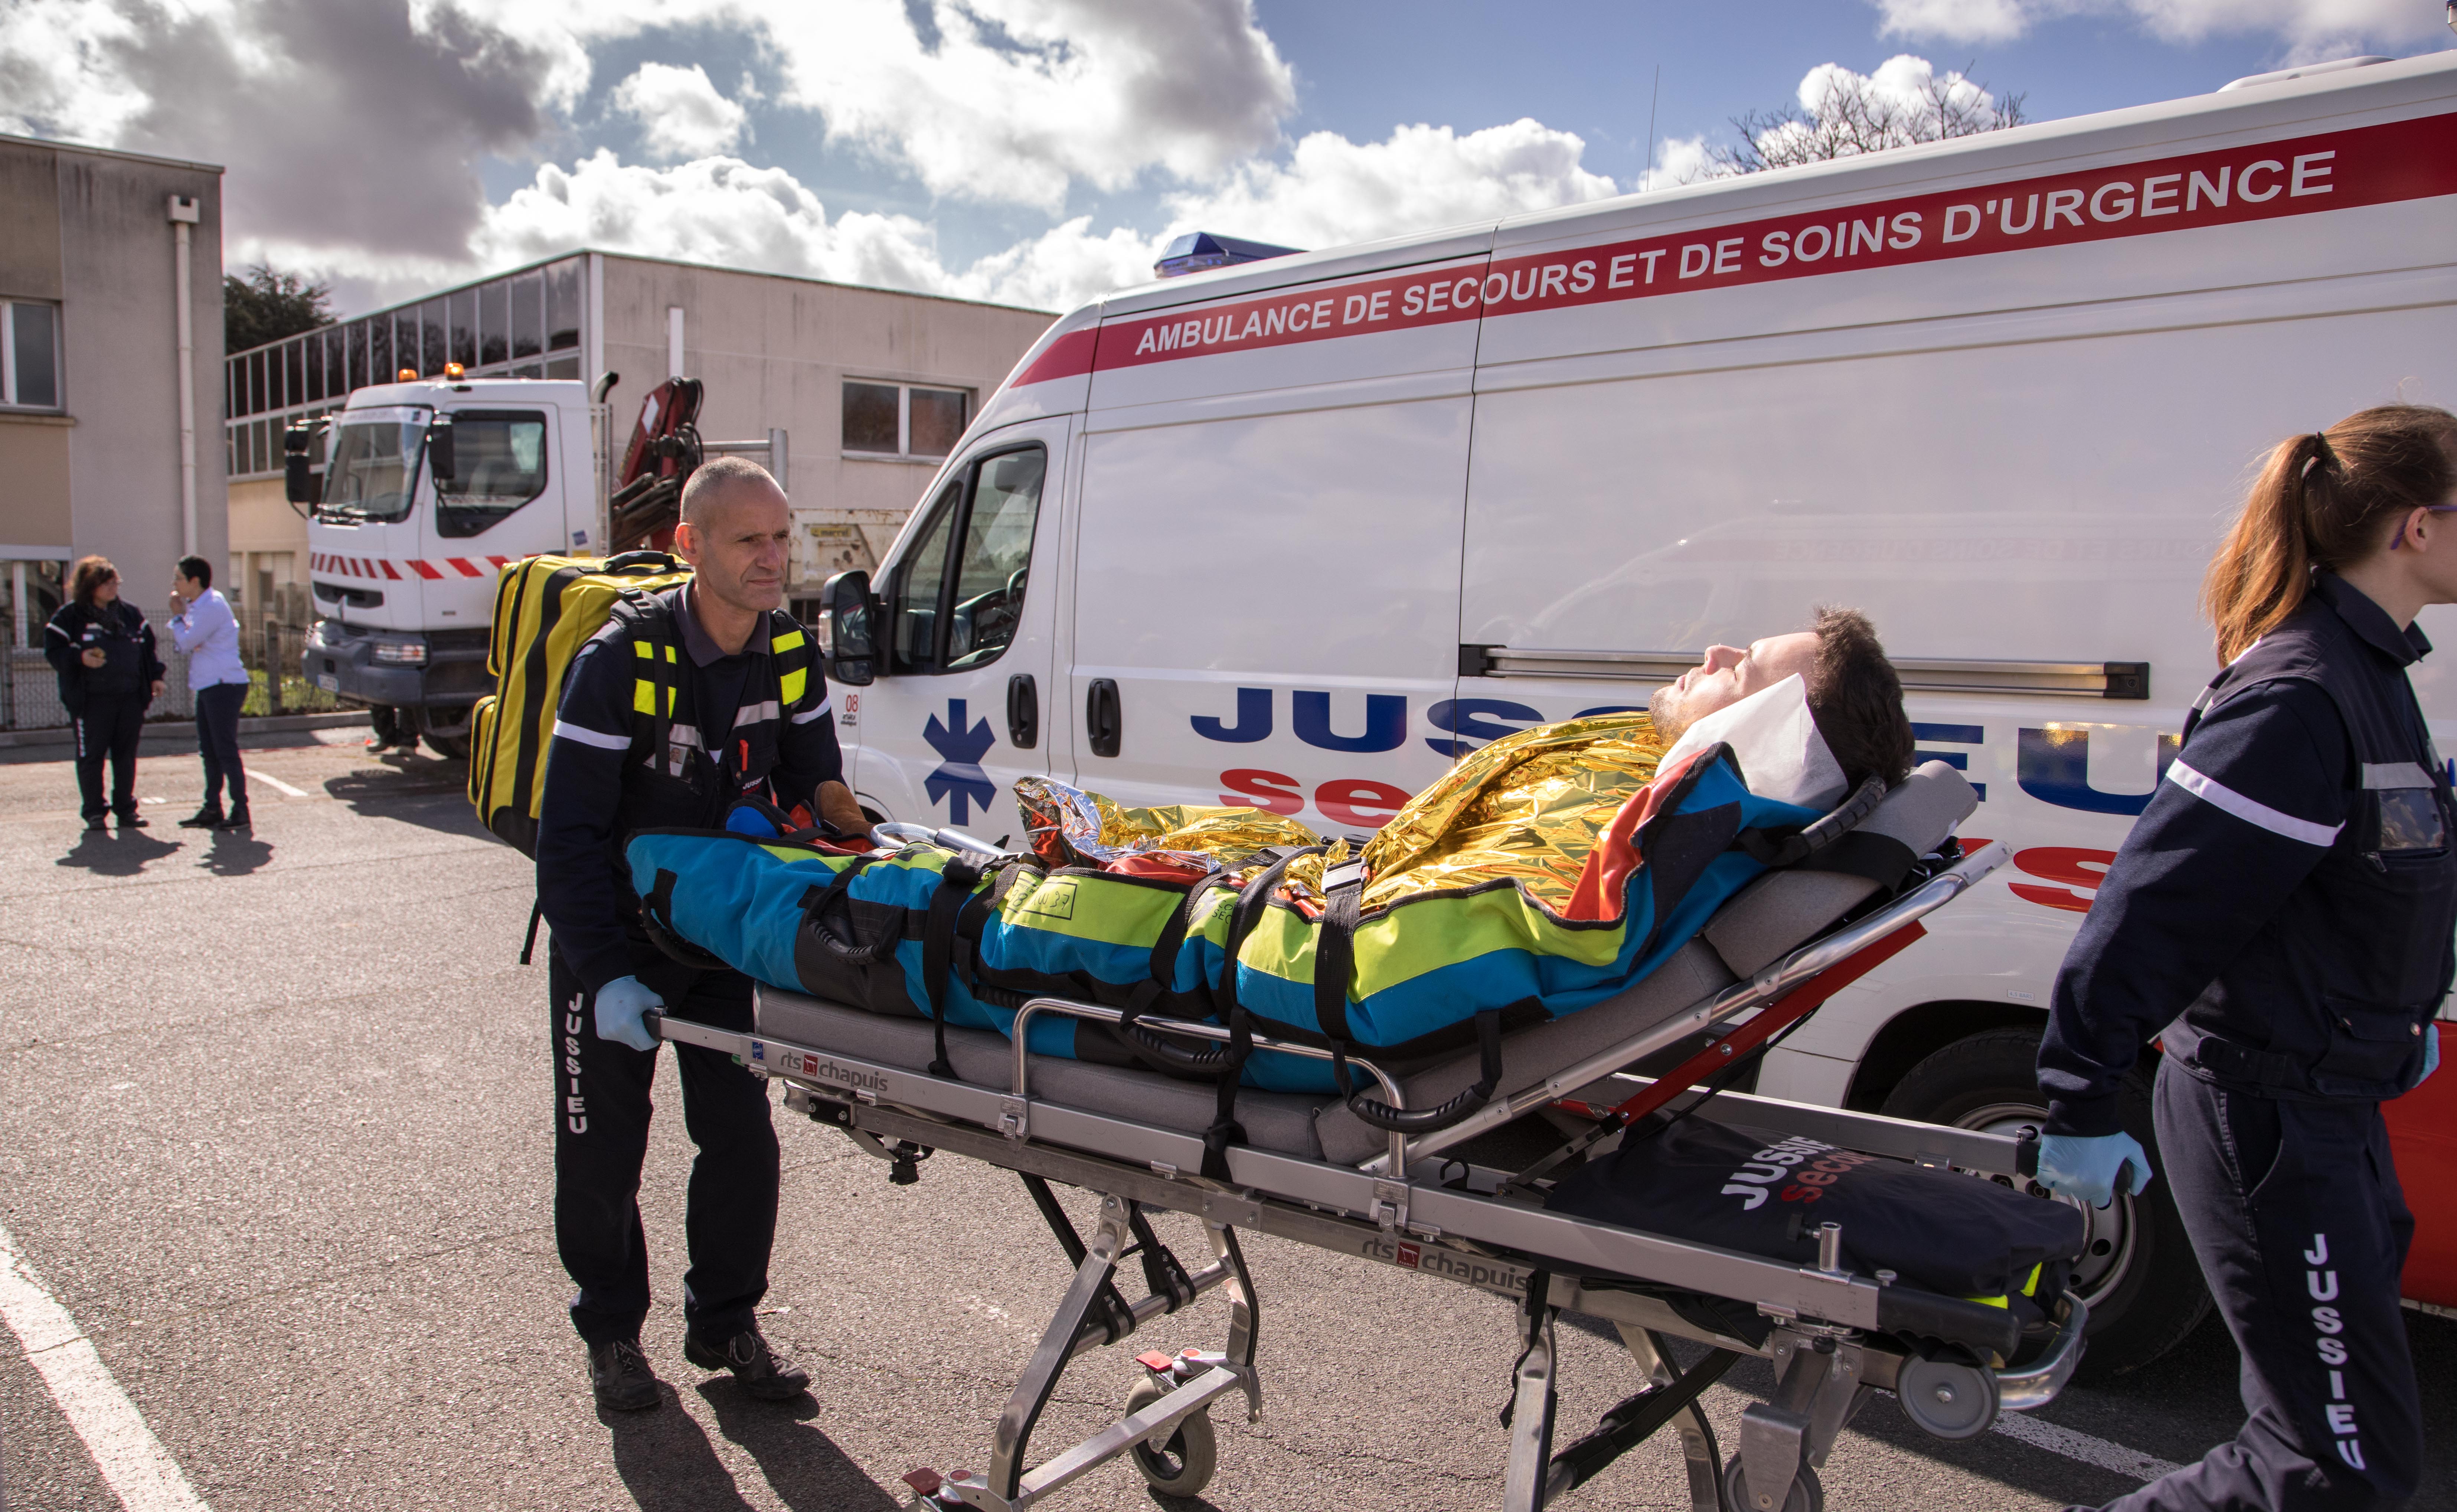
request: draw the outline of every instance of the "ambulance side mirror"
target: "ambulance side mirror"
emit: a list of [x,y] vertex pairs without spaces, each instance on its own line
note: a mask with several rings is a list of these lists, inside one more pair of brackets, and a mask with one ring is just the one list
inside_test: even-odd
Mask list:
[[865,686],[874,681],[876,657],[875,626],[875,604],[867,572],[858,569],[838,573],[828,579],[822,590],[828,646],[826,674],[831,681],[849,686]]
[[320,481],[312,469],[311,448],[313,432],[310,425],[302,423],[286,427],[283,434],[285,487],[285,495],[290,504],[313,507],[320,503]]

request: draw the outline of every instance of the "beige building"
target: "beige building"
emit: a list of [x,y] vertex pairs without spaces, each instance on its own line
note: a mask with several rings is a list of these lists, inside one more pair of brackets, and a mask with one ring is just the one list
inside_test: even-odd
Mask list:
[[[223,320],[219,167],[17,137],[0,137],[0,585],[11,647],[39,646],[43,623],[57,607],[65,565],[82,553],[104,553],[120,569],[130,599],[158,621],[176,560],[189,550],[217,561],[225,549],[223,451],[217,445]],[[29,670],[0,685],[0,694],[48,694],[49,672]],[[0,724],[11,723],[12,698],[0,697]]]
[[458,362],[468,375],[580,379],[614,371],[605,451],[618,466],[646,393],[671,375],[700,379],[707,392],[698,428],[707,442],[763,441],[781,431],[783,457],[752,453],[783,475],[799,528],[794,588],[802,595],[836,570],[872,567],[978,407],[1054,318],[1045,312],[600,252],[581,252],[394,306],[227,359],[230,549],[234,570],[256,603],[304,611],[305,522],[283,499],[281,433],[289,423],[338,408],[354,387],[393,380],[403,367],[428,377]]

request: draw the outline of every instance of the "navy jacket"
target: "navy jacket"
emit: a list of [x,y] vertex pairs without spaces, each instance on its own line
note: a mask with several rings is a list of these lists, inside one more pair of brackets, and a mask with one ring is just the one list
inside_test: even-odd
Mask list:
[[[46,626],[44,654],[56,674],[61,704],[73,715],[82,715],[89,704],[126,700],[151,703],[153,683],[167,676],[167,668],[158,655],[155,632],[139,611],[120,598],[109,604],[93,606],[73,601],[62,606]],[[98,646],[107,657],[100,669],[84,666],[81,652]]]
[[[664,739],[646,739],[634,711],[640,659],[633,652],[634,631],[620,617],[610,621],[577,655],[568,671],[549,750],[536,844],[538,897],[553,945],[592,993],[613,980],[659,965],[666,960],[648,940],[624,865],[621,846],[635,830],[659,827],[720,827],[729,809],[745,795],[768,796],[781,807],[813,806],[819,782],[842,779],[842,763],[823,678],[814,665],[803,686],[784,695],[772,635],[756,631],[742,652],[724,656],[688,610],[688,585],[656,595],[670,611],[685,672]],[[771,627],[797,638],[803,632],[774,613]]]
[[2457,865],[2449,841],[2457,812],[2405,670],[2430,649],[2419,630],[2401,631],[2381,608],[2330,573],[2319,572],[2304,605],[2220,673],[2197,706],[2181,748],[2115,860],[2059,972],[2038,1065],[2052,1132],[2098,1135],[2117,1129],[2117,1086],[2153,1036],[2186,1071],[2221,1086],[2294,1100],[2375,1100],[2405,1091],[2422,1073],[2421,1037],[2457,970]]

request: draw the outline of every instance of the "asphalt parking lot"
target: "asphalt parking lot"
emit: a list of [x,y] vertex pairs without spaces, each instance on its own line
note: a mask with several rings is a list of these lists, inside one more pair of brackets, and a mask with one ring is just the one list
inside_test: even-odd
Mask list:
[[[764,1327],[818,1377],[813,1398],[760,1404],[680,1359],[680,1206],[688,1155],[670,1063],[642,1197],[660,1299],[644,1342],[670,1393],[660,1411],[602,1417],[590,1402],[551,1235],[545,968],[515,963],[531,900],[527,863],[483,834],[461,797],[463,767],[425,756],[364,758],[350,730],[287,736],[247,758],[259,774],[254,835],[199,835],[171,827],[195,805],[196,758],[173,746],[143,760],[138,790],[154,828],[136,835],[82,835],[68,764],[45,750],[0,754],[0,1224],[27,1276],[74,1323],[36,1347],[93,1351],[175,1469],[124,1504],[219,1508],[891,1508],[910,1468],[981,1465],[994,1417],[1068,1272],[1013,1178],[941,1159],[904,1188],[834,1131],[784,1123],[783,1214]],[[1267,1415],[1253,1427],[1221,1414],[1221,1475],[1193,1508],[1468,1508],[1497,1503],[1514,1316],[1502,1301],[1402,1272],[1256,1238]],[[1886,1509],[2039,1508],[2115,1498],[2158,1462],[2190,1460],[2237,1427],[2233,1349],[2213,1320],[2161,1365],[2112,1386],[2078,1389],[2019,1429],[1951,1446],[1923,1438],[1881,1397],[1847,1434],[1825,1478],[1829,1505]],[[143,1450],[122,1435],[89,1447],[17,1335],[0,1329],[0,1506],[64,1512],[122,1506],[101,1464]],[[1070,1372],[1036,1442],[1053,1449],[1112,1413],[1134,1379],[1133,1349],[1219,1345],[1224,1315],[1208,1302]],[[1574,1436],[1636,1384],[1607,1336],[1565,1329],[1563,1433]],[[1669,1446],[1643,1446],[1566,1505],[1686,1507],[1685,1482]],[[2410,1315],[2428,1424],[2457,1414],[2457,1322]],[[1141,1481],[1122,1463],[1093,1472],[1054,1506],[1152,1507]],[[1765,1371],[1743,1368],[1706,1398],[1727,1447]],[[2437,1439],[2422,1506],[2457,1506],[2457,1455]]]

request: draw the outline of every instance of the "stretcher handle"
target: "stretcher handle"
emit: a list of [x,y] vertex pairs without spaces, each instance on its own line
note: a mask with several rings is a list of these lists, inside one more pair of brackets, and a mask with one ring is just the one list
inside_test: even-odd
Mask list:
[[1347,1100],[1347,1107],[1358,1119],[1372,1127],[1388,1131],[1410,1134],[1438,1130],[1482,1108],[1493,1092],[1488,1084],[1478,1084],[1463,1090],[1440,1105],[1424,1109],[1405,1110],[1393,1108],[1359,1091]]
[[1898,1283],[1879,1289],[1876,1325],[1881,1332],[1939,1339],[1994,1353],[1999,1359],[2011,1359],[2020,1345],[2021,1323],[2009,1309],[1946,1296]]
[[1115,1030],[1132,1041],[1134,1046],[1167,1068],[1197,1074],[1216,1073],[1227,1066],[1229,1054],[1226,1046],[1204,1049],[1189,1049],[1167,1042],[1158,1032],[1146,1028],[1138,1020],[1128,1019],[1114,1025]]

